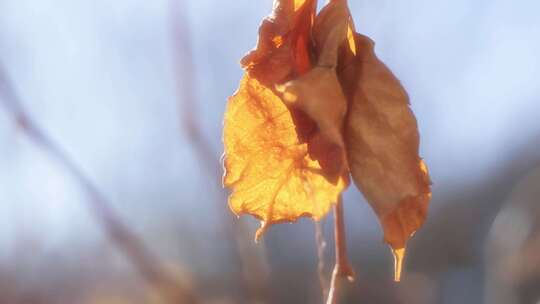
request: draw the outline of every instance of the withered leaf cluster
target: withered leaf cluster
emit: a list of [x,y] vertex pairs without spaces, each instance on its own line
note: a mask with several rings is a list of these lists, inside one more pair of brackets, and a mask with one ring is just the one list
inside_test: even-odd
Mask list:
[[373,40],[356,32],[346,0],[332,0],[316,15],[317,0],[275,0],[272,14],[261,23],[257,47],[240,61],[246,72],[236,93],[229,99],[224,120],[225,171],[224,185],[233,190],[228,203],[235,214],[250,214],[260,219],[263,225],[257,233],[257,238],[273,223],[294,221],[304,216],[317,220],[324,216],[349,184],[349,175],[364,195],[379,218],[383,228],[385,241],[396,250],[404,249],[408,238],[424,223],[431,194],[429,177],[426,165],[418,155],[419,137],[416,120],[410,108],[408,95],[397,78],[375,55]]

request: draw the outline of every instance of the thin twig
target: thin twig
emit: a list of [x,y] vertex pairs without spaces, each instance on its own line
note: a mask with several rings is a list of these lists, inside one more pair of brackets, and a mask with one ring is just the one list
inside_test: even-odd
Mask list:
[[327,245],[323,233],[322,225],[321,221],[315,221],[315,234],[317,249],[318,263],[317,268],[319,280],[322,296],[323,301],[327,298],[328,292],[328,283],[326,278],[325,269],[325,250]]
[[[197,115],[197,96],[195,89],[196,70],[191,45],[191,40],[186,13],[185,4],[182,0],[171,0],[172,25],[173,39],[175,48],[173,55],[176,61],[177,83],[177,89],[179,104],[180,127],[187,135],[192,144],[196,155],[205,168],[210,179],[215,182],[216,188],[220,190],[220,197],[218,207],[220,211],[226,209],[225,203],[228,196],[221,183],[222,167],[221,162],[214,152],[210,143],[205,137],[197,120],[201,116]],[[265,300],[269,296],[267,288],[268,268],[263,244],[255,245],[244,222],[240,220],[234,220],[232,214],[221,213],[223,226],[228,238],[236,244],[236,252],[240,261],[245,282],[251,300]]]
[[344,220],[343,204],[341,196],[340,196],[334,208],[335,239],[336,263],[332,275],[328,298],[326,304],[337,304],[341,286],[341,282],[345,279],[351,282],[354,280],[354,273],[348,260],[346,242],[346,238]]
[[87,203],[90,211],[109,239],[129,261],[147,283],[155,288],[168,303],[199,303],[190,290],[178,282],[166,269],[140,238],[133,233],[114,210],[104,195],[97,187],[64,151],[27,113],[15,89],[0,63],[0,104],[13,119],[18,126],[30,140],[59,162],[70,174],[88,196]]

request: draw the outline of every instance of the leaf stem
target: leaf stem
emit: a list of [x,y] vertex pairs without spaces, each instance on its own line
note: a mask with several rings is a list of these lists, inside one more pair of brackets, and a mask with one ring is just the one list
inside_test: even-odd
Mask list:
[[342,198],[340,196],[334,208],[335,241],[336,261],[331,280],[329,292],[326,304],[337,304],[338,298],[340,291],[341,283],[345,278],[350,282],[354,281],[354,273],[348,260],[346,242],[346,238],[344,220],[344,215]]

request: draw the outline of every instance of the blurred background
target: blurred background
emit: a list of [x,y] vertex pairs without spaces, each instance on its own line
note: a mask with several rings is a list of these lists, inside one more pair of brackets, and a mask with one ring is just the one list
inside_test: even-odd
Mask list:
[[[220,184],[221,124],[226,100],[235,90],[243,73],[237,61],[256,44],[258,24],[271,10],[272,0],[203,1],[86,0],[0,0],[0,303],[276,303],[322,303],[314,223],[309,220],[274,226],[257,246],[251,239],[259,223],[251,218],[236,219],[229,210]],[[345,303],[540,303],[540,18],[540,2],[500,0],[484,1],[350,1],[350,6],[358,31],[376,40],[376,51],[407,88],[421,132],[421,153],[429,166],[434,184],[429,220],[411,241],[401,284],[392,283],[392,258],[374,214],[354,186],[344,194],[349,255],[358,278],[347,290]],[[321,223],[323,234],[329,245],[323,253],[323,272],[328,280],[333,262],[332,219],[330,215]]]

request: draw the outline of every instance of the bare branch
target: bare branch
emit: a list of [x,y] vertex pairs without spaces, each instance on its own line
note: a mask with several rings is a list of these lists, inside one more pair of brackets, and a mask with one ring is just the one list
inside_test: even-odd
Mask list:
[[[198,115],[197,106],[198,97],[195,91],[196,86],[195,81],[197,75],[191,47],[191,39],[187,20],[185,3],[180,0],[171,0],[172,28],[174,47],[174,55],[176,62],[177,82],[177,88],[179,107],[180,127],[187,135],[192,144],[195,154],[206,169],[207,174],[220,192],[217,206],[218,210],[226,209],[225,202],[227,202],[227,192],[222,188],[221,179],[223,169],[218,154],[213,151],[212,146],[201,131],[201,127],[197,122]],[[269,296],[267,288],[268,268],[263,244],[256,246],[252,240],[248,228],[242,220],[234,220],[231,213],[219,212],[223,215],[222,224],[228,238],[236,244],[236,252],[241,264],[244,279],[250,299],[262,301]]]
[[175,279],[152,253],[141,239],[133,233],[114,210],[109,202],[103,194],[96,186],[64,151],[27,113],[15,89],[7,75],[4,68],[0,62],[0,107],[4,108],[8,114],[12,116],[15,122],[29,139],[65,168],[88,196],[88,200],[85,200],[93,216],[109,239],[129,261],[147,283],[155,288],[168,303],[199,303],[191,291]]
[[321,221],[315,221],[315,234],[317,249],[318,263],[317,268],[319,280],[322,296],[323,301],[327,298],[328,292],[328,283],[326,278],[325,269],[325,256],[324,258],[325,250],[327,245],[323,234],[322,225]]

